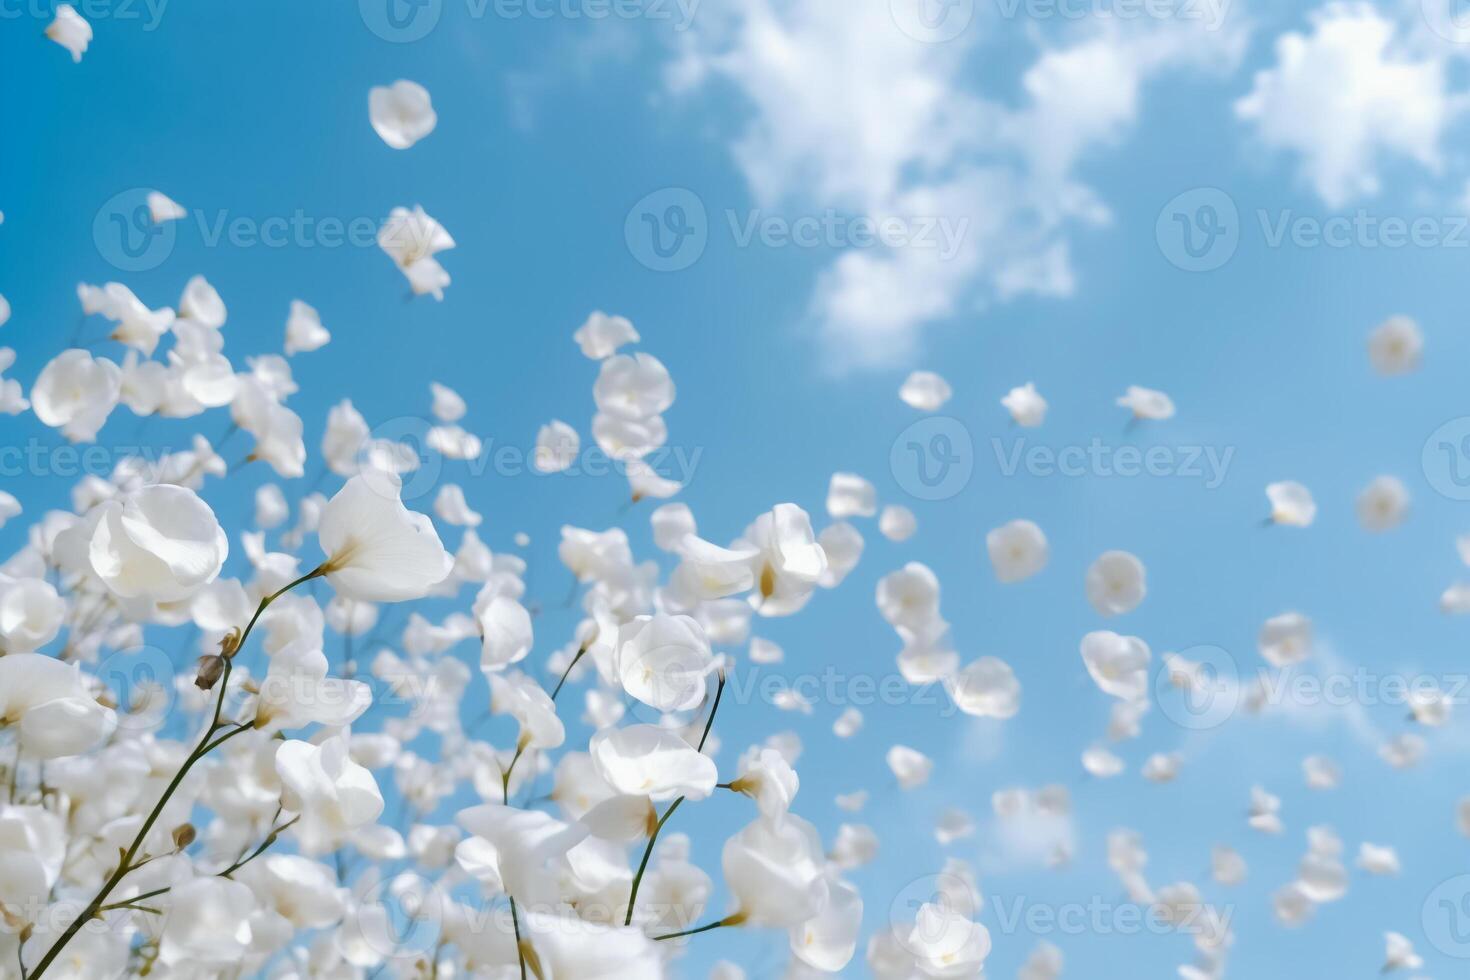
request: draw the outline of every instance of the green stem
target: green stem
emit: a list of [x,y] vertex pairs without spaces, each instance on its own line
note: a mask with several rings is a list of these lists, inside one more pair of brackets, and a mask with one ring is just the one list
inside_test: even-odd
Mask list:
[[[658,821],[651,834],[631,886],[624,926],[631,925],[639,889],[659,834],[666,822],[684,801],[685,797],[681,796],[674,801]],[[719,707],[726,681],[725,673],[720,672],[716,695],[698,746],[698,751],[702,752],[710,733]]]
[[39,962],[29,980],[38,980],[80,929],[100,913],[108,897],[135,867],[133,862],[168,802],[196,763],[210,751],[240,732],[248,730],[248,726],[237,727],[222,738],[213,740],[221,725],[220,718],[228,691],[228,683],[234,656],[244,645],[260,616],[271,603],[291,589],[324,573],[323,566],[319,566],[311,572],[263,599],[229,655],[225,657],[225,667],[218,680],[219,692],[211,723],[193,750],[168,785],[140,829],[131,845],[123,854],[117,867],[85,909],[68,926]]
[[735,915],[691,929],[661,936],[653,937],[654,941],[663,941],[695,935],[737,923],[742,920],[740,916]]

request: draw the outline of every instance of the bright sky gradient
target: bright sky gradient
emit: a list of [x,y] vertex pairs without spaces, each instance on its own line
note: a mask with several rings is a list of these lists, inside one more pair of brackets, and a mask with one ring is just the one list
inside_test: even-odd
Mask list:
[[[1129,771],[1107,782],[1084,776],[1079,753],[1105,732],[1109,707],[1077,655],[1082,634],[1104,628],[1144,637],[1155,653],[1221,647],[1246,677],[1264,668],[1255,637],[1266,617],[1298,609],[1318,628],[1309,674],[1434,675],[1450,690],[1467,678],[1466,622],[1437,611],[1439,593],[1469,574],[1454,550],[1470,519],[1450,469],[1470,462],[1425,442],[1470,434],[1466,315],[1469,46],[1433,2],[1355,6],[1183,0],[1170,17],[1125,15],[1135,4],[965,0],[945,10],[966,22],[948,41],[916,41],[905,2],[728,2],[629,4],[640,16],[590,18],[591,0],[519,4],[450,0],[400,10],[420,40],[393,40],[381,2],[97,5],[92,46],[79,66],[42,36],[50,0],[1,5],[0,290],[14,310],[0,334],[25,388],[80,327],[75,284],[120,279],[153,307],[173,304],[190,275],[204,273],[229,304],[228,354],[279,352],[291,299],[317,307],[333,342],[292,362],[313,454],[329,407],[344,397],[392,435],[428,415],[430,380],[451,385],[470,402],[466,428],[527,454],[540,424],[561,417],[588,436],[595,370],[570,337],[593,309],[628,316],[679,384],[664,475],[682,476],[703,536],[724,543],[777,501],[797,501],[821,524],[829,475],[856,471],[918,516],[918,534],[897,545],[860,521],[868,545],[857,571],[798,618],[753,624],[787,659],[739,679],[756,693],[721,707],[722,762],[770,730],[794,730],[805,743],[797,811],[829,831],[843,821],[871,824],[883,842],[877,862],[852,874],[865,895],[868,932],[900,919],[948,855],[976,865],[995,946],[986,974],[1008,979],[1041,939],[1062,947],[1068,978],[1166,977],[1195,954],[1187,936],[1118,934],[1106,913],[1126,901],[1104,853],[1109,830],[1141,832],[1156,885],[1188,879],[1233,915],[1232,977],[1376,977],[1387,929],[1413,938],[1430,977],[1462,975],[1470,915],[1438,909],[1435,887],[1470,871],[1470,843],[1456,831],[1455,802],[1470,791],[1470,711],[1431,731],[1423,764],[1400,772],[1377,758],[1380,742],[1414,727],[1402,702],[1268,712],[1200,733],[1174,723],[1157,699],[1140,739],[1116,746]],[[934,568],[962,658],[1003,656],[1024,685],[1021,714],[1003,723],[958,716],[937,689],[862,707],[868,724],[847,743],[830,732],[854,678],[893,678],[899,642],[873,606],[876,580],[910,560]],[[555,561],[559,524],[628,527],[639,556],[654,557],[644,502],[628,511],[621,477],[541,476],[490,464],[445,464],[441,478],[463,484],[493,550],[528,532],[529,596],[544,606],[531,665],[570,635],[569,574]],[[969,435],[971,478],[946,500],[920,500],[896,439],[922,416],[896,397],[911,368],[939,370],[956,390],[943,410]],[[1351,863],[1362,840],[1397,846],[1404,873],[1379,879],[1353,869],[1349,894],[1297,931],[1274,922],[1269,895],[1294,877],[1310,825],[1334,826]],[[332,246],[329,221],[372,228],[395,206],[420,203],[459,243],[439,257],[454,279],[443,302],[409,297],[403,278],[372,241]],[[1065,783],[1074,798],[1075,861],[1052,870],[990,814],[993,791]],[[4,487],[35,519],[71,485],[57,435],[29,416],[0,418]],[[1094,445],[1164,449],[1170,468],[1208,452],[1224,471],[1126,477],[1090,464],[1074,475],[1009,468],[1014,453]],[[139,189],[159,188],[190,211],[150,269],[120,269],[110,201]],[[389,150],[368,126],[367,89],[411,78],[432,92],[439,128],[410,151]],[[1134,613],[1103,621],[1085,601],[1082,575],[1099,553],[1133,551],[1148,565],[1148,597]],[[1019,585],[999,585],[984,554],[984,532],[1019,516],[1038,522],[1052,543],[1046,571]],[[692,978],[727,957],[758,978],[781,975],[787,938],[722,931],[699,939],[680,968]],[[1405,377],[1379,377],[1367,359],[1367,333],[1393,313],[1414,317],[1426,336],[1422,368]],[[1371,535],[1354,518],[1355,494],[1385,472],[1405,481],[1413,501],[1403,527]],[[749,809],[720,798],[677,815],[707,870]],[[856,216],[897,216],[910,236],[964,227],[955,249],[866,247],[851,234]],[[1265,484],[1290,478],[1311,487],[1321,511],[1310,529],[1266,527]],[[754,678],[824,676],[843,681],[805,717],[766,704]],[[181,448],[182,427],[117,413],[98,445]],[[208,495],[226,528],[244,526],[265,468],[249,466]],[[673,222],[668,204],[683,204],[695,244],[660,272],[644,218]],[[937,760],[928,786],[900,793],[882,758],[899,741]],[[1176,418],[1134,425],[1114,401],[1130,383],[1170,392]],[[1104,906],[1102,930],[1027,929],[1023,910]],[[1051,404],[1044,427],[1015,428],[998,399],[1031,380]],[[1254,784],[1280,795],[1286,834],[1268,838],[1245,826]],[[931,827],[944,806],[967,808],[981,825],[975,837],[940,848]],[[1211,846],[1242,852],[1251,876],[1232,890],[1208,879]],[[1307,791],[1299,763],[1316,752],[1341,764],[1341,789]],[[1138,774],[1151,752],[1183,754],[1179,780],[1156,786]],[[1203,248],[1212,203],[1224,239],[1192,261],[1180,237],[1179,212]],[[769,236],[801,218],[827,227],[815,245],[786,244]],[[1420,241],[1394,247],[1384,221],[1419,219]],[[872,799],[862,815],[842,814],[833,796],[866,788]],[[26,517],[0,531],[0,552],[17,548]],[[845,976],[868,976],[861,949]]]

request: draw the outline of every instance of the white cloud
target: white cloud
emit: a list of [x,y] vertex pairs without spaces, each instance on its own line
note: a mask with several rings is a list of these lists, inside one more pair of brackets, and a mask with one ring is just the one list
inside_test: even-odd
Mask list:
[[1399,30],[1395,22],[1367,5],[1332,3],[1311,15],[1312,33],[1287,32],[1276,41],[1277,65],[1256,74],[1252,91],[1236,103],[1236,114],[1252,123],[1265,145],[1298,153],[1302,175],[1330,207],[1378,192],[1378,167],[1382,158],[1395,155],[1408,158],[1435,172],[1440,166],[1440,138],[1454,111],[1454,100],[1446,93],[1445,64],[1435,53]]
[[1075,286],[1069,255],[1069,233],[1077,226],[1107,222],[1108,209],[1072,175],[1076,164],[1117,141],[1137,118],[1142,87],[1168,68],[1229,66],[1240,56],[1242,34],[1192,21],[1102,21],[1057,47],[1044,48],[1021,79],[1022,103],[1014,108],[977,92],[967,57],[981,25],[943,45],[921,43],[897,29],[886,0],[809,1],[739,0],[739,5],[712,10],[707,1],[666,76],[671,90],[682,93],[722,83],[738,93],[750,114],[730,146],[759,206],[781,206],[794,216],[831,207],[908,223],[911,229],[941,218],[964,234],[953,254],[918,233],[902,247],[851,248],[819,274],[810,303],[810,319],[838,367],[885,364],[914,357],[922,326],[1024,294],[1067,296]]

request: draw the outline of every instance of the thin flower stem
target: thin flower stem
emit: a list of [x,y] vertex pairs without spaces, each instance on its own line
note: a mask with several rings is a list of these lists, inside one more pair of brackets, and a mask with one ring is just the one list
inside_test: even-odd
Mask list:
[[742,919],[738,916],[731,916],[726,918],[712,922],[696,928],[652,938],[656,941],[665,941],[699,934],[723,927],[737,924]]
[[526,973],[527,967],[524,952],[521,948],[521,936],[519,927],[517,907],[514,897],[509,897],[512,920],[518,955],[521,980],[526,980]]
[[[684,801],[685,797],[681,796],[674,801],[659,820],[651,833],[637,871],[631,885],[630,894],[624,926],[630,925],[633,917],[638,891],[660,832],[667,821]],[[726,676],[722,671],[719,675],[715,698],[701,738],[698,744],[698,751],[702,752],[709,736],[719,707],[726,681]]]
[[228,691],[228,682],[234,656],[242,647],[260,616],[271,603],[293,588],[325,573],[323,565],[263,599],[225,661],[225,667],[217,682],[219,691],[211,723],[205,730],[198,743],[169,783],[141,827],[129,848],[123,852],[117,867],[85,909],[71,922],[39,962],[29,980],[38,980],[80,929],[99,914],[107,899],[126,875],[136,868],[134,861],[165,807],[193,767],[211,750],[249,727],[241,725],[216,741],[214,737],[221,727],[220,717]]
[[552,701],[555,701],[570,674],[587,651],[586,646],[581,646],[563,673],[554,690],[550,696]]
[[684,801],[682,796],[675,800],[660,818],[650,836],[631,887],[629,901],[624,926],[630,926],[636,904],[637,893],[651,856],[659,833],[667,821]]

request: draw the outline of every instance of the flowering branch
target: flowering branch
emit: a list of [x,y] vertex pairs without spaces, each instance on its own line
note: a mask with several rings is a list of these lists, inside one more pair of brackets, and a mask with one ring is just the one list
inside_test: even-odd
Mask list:
[[213,737],[223,726],[220,721],[235,653],[241,649],[262,614],[270,604],[290,590],[325,573],[319,567],[261,600],[254,614],[238,639],[227,638],[222,648],[223,669],[218,677],[219,691],[211,723],[162,794],[112,874],[84,910],[68,926],[39,962],[31,975],[32,980],[38,980],[84,924],[103,912],[106,900],[128,873],[142,866],[133,862],[163,810],[194,765],[214,749],[250,727],[246,725],[237,726],[219,739]]
[[[643,855],[631,886],[629,900],[624,925],[631,925],[638,891],[659,834],[666,822],[684,801],[685,797],[679,796],[670,806],[658,821],[650,835]],[[697,747],[698,752],[702,752],[711,730],[720,702],[726,681],[726,675],[722,670],[719,674],[716,695],[702,735]]]

